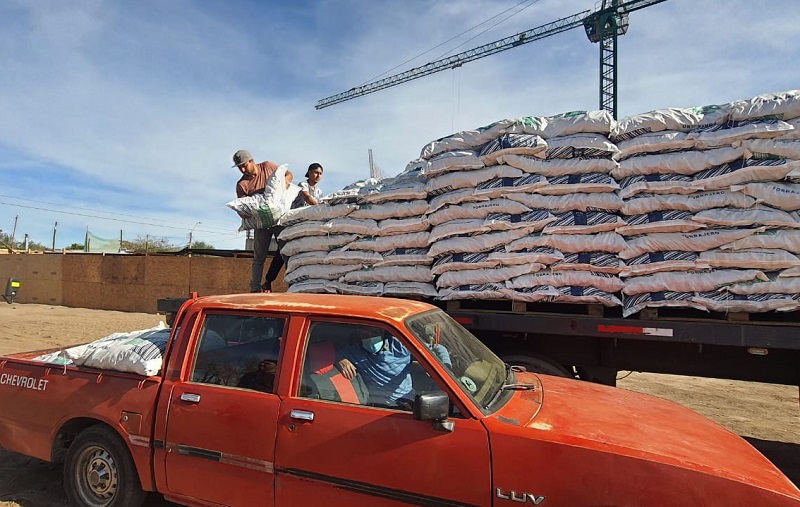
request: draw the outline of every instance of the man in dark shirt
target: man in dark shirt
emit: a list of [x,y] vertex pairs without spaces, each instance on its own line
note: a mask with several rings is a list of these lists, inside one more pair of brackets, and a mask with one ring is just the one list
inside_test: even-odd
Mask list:
[[[250,292],[270,292],[272,283],[276,278],[285,261],[277,251],[271,263],[263,284],[261,279],[271,240],[274,235],[276,239],[281,229],[275,226],[267,229],[254,229],[253,234],[253,251],[254,255],[252,264],[250,286]],[[238,168],[242,175],[236,185],[236,193],[238,198],[253,195],[264,191],[268,180],[279,166],[273,162],[267,161],[256,164],[248,150],[239,150],[233,156],[234,167]]]

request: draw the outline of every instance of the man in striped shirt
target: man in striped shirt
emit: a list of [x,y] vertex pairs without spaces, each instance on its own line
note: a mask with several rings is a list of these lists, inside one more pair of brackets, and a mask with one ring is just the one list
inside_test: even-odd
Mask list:
[[[271,292],[271,284],[276,278],[284,262],[279,252],[275,253],[264,281],[263,286],[261,280],[262,274],[272,237],[275,236],[276,240],[280,231],[277,226],[265,229],[254,229],[253,234],[253,251],[254,255],[252,264],[250,286],[250,292]],[[236,185],[236,193],[238,198],[253,195],[257,193],[264,192],[267,182],[278,167],[276,163],[269,161],[255,163],[248,150],[238,150],[233,156],[234,167],[238,168],[242,175]]]

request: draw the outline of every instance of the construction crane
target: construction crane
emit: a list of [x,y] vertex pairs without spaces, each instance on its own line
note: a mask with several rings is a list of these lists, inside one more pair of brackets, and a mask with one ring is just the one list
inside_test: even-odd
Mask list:
[[627,32],[629,21],[629,13],[667,0],[602,0],[600,6],[593,12],[586,10],[511,36],[459,53],[389,77],[367,83],[344,92],[319,100],[314,108],[321,109],[444,70],[457,68],[466,63],[578,27],[583,26],[590,41],[600,44],[600,109],[608,110],[616,119],[617,115],[617,37]]

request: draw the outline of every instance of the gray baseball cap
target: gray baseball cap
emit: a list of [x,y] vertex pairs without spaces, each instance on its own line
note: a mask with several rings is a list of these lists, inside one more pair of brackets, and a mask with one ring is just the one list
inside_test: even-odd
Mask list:
[[233,155],[233,159],[234,165],[231,167],[237,167],[253,159],[251,155],[248,150],[239,150]]

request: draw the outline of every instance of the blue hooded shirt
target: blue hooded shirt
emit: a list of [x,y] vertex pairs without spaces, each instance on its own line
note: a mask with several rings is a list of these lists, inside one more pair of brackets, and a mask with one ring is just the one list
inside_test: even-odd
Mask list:
[[396,337],[392,336],[385,340],[383,346],[379,352],[373,354],[364,349],[361,345],[353,345],[339,351],[340,358],[348,359],[363,377],[369,391],[369,404],[396,405],[397,400],[404,398],[410,398],[413,389],[410,372],[411,354]]

